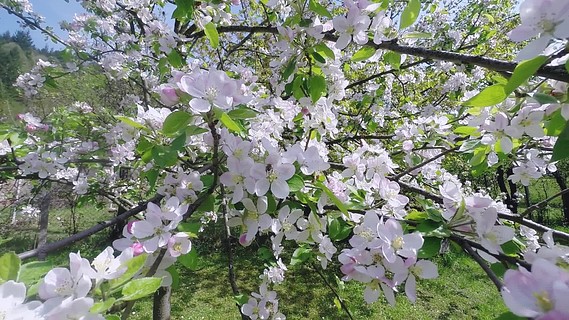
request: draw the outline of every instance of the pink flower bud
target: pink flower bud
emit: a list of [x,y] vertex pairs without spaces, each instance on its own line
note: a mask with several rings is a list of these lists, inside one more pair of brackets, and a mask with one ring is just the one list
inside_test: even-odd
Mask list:
[[127,227],[127,231],[129,234],[133,234],[132,230],[133,226],[136,221],[132,221],[128,222],[128,223],[126,227]]
[[242,246],[246,246],[250,245],[252,241],[247,242],[246,237],[247,234],[246,233],[242,234],[239,238],[239,242]]
[[162,84],[159,89],[159,93],[162,103],[163,103],[168,106],[171,106],[179,102],[179,97],[177,96],[176,89],[172,86],[168,84]]
[[133,250],[133,256],[137,256],[143,253],[144,251],[143,245],[141,243],[137,242],[131,245],[131,247]]

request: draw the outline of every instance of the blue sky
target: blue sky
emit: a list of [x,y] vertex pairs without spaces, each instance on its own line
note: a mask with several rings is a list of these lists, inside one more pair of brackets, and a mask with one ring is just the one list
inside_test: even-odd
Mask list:
[[[64,20],[71,21],[75,13],[82,13],[84,11],[80,4],[73,0],[69,0],[69,4],[64,0],[30,0],[35,12],[41,15],[46,19],[44,25],[53,27],[54,32],[61,37],[66,38],[66,33],[59,28],[59,22]],[[20,29],[19,18],[9,14],[4,10],[0,8],[0,32],[10,31],[12,33]],[[55,44],[49,40],[46,41],[45,36],[38,30],[29,30],[36,47],[43,48],[46,44],[49,48],[58,49],[63,49],[61,45]]]

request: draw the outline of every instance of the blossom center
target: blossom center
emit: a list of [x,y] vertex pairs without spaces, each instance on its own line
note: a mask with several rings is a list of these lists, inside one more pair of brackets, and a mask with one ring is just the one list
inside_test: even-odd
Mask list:
[[402,248],[404,243],[403,239],[400,235],[393,240],[392,245],[394,249],[398,250]]
[[536,302],[539,308],[545,312],[547,312],[553,309],[553,304],[551,300],[547,291],[544,291],[540,292],[534,292],[533,294],[536,299]]
[[544,32],[545,33],[551,33],[553,32],[555,28],[555,24],[553,21],[549,20],[543,20],[540,22],[540,26]]
[[218,94],[218,90],[216,88],[212,87],[208,87],[205,91],[205,99],[211,103],[216,99]]

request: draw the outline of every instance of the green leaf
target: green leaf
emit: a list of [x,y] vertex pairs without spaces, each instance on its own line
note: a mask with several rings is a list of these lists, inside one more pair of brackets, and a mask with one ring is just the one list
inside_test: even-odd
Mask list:
[[552,161],[558,161],[569,157],[569,122],[567,122],[564,129],[559,136],[553,148],[553,154],[551,160]]
[[46,274],[50,271],[53,267],[52,263],[48,261],[34,261],[21,265],[17,282],[18,281],[23,283],[29,286],[37,282]]
[[317,52],[316,51],[312,51],[314,52],[311,52],[312,57],[317,61],[321,63],[326,63],[326,61],[324,57]]
[[242,107],[235,109],[228,112],[228,115],[233,119],[244,119],[255,118],[258,114],[258,112],[246,107]]
[[210,131],[206,129],[198,126],[192,125],[191,125],[186,128],[186,136],[191,136],[200,134]]
[[304,247],[300,247],[295,250],[291,259],[291,261],[290,265],[296,265],[306,261],[312,256],[312,252],[310,248]]
[[305,75],[296,75],[292,83],[292,87],[293,95],[297,100],[305,96],[305,91],[303,90],[305,83]]
[[326,91],[326,82],[324,77],[319,75],[314,75],[309,78],[308,86],[309,84],[309,91],[311,98],[312,102],[315,103]]
[[325,186],[322,182],[318,181],[315,184],[315,186],[321,189],[338,209],[339,210],[344,214],[348,214],[348,212],[347,208],[343,202],[338,199],[330,189]]
[[213,48],[217,48],[219,45],[219,35],[215,25],[211,22],[210,22],[204,26],[204,31],[206,36],[210,42]]
[[385,62],[389,64],[393,69],[398,70],[400,69],[401,61],[401,54],[391,51],[384,54],[383,58]]
[[198,265],[199,259],[196,249],[192,248],[190,252],[179,257],[178,260],[181,264],[190,270],[195,271],[198,269]]
[[426,212],[418,211],[414,209],[411,209],[405,217],[406,220],[410,220],[417,221],[424,220],[428,218],[428,214]]
[[472,157],[469,161],[470,165],[472,166],[476,166],[482,163],[486,158],[486,152],[487,148],[486,146],[482,146],[475,149]]
[[130,301],[139,299],[154,293],[160,287],[162,280],[161,278],[149,277],[144,277],[146,278],[135,279],[129,282],[123,287],[122,292],[123,297],[119,299],[125,301]]
[[155,169],[149,169],[144,175],[147,179],[151,188],[155,188],[153,187],[155,186],[159,175],[159,171]]
[[441,246],[442,239],[434,237],[425,237],[424,240],[423,246],[419,249],[418,254],[418,258],[424,259],[433,257],[439,254]]
[[284,70],[283,72],[282,79],[286,81],[293,73],[295,69],[296,65],[296,60],[295,58],[291,58]]
[[139,140],[136,150],[139,154],[142,154],[148,150],[149,150],[155,145],[143,136],[139,139]]
[[559,136],[565,127],[566,123],[566,121],[561,114],[561,110],[558,110],[552,114],[549,120],[545,122],[545,131],[547,136]]
[[244,294],[238,294],[240,295],[235,295],[234,298],[235,303],[236,303],[241,306],[242,305],[246,304],[248,302],[249,296]]
[[[182,222],[177,227],[180,232],[184,232],[188,234],[191,238],[197,238],[201,227],[201,223],[199,222]],[[213,197],[214,196],[210,195],[211,196]]]
[[515,241],[513,240],[511,240],[501,245],[501,247],[504,253],[511,256],[517,256],[521,251],[521,247],[517,245]]
[[174,49],[172,49],[170,53],[167,56],[168,62],[175,68],[179,68],[183,66],[184,64],[183,58],[182,57],[178,51]]
[[370,46],[364,46],[356,52],[354,54],[350,60],[354,62],[367,60],[375,54],[376,50],[374,47]]
[[115,279],[109,280],[109,285],[112,290],[122,285],[130,280],[134,276],[138,273],[145,264],[146,260],[148,256],[147,254],[142,254],[127,260],[124,264],[127,269],[119,278]]
[[430,237],[445,238],[449,236],[450,236],[451,232],[441,223],[436,222],[431,220],[427,220],[417,225],[417,231],[421,232],[425,237]]
[[414,23],[418,17],[421,7],[420,0],[410,0],[409,2],[401,14],[400,23],[399,29],[401,30],[405,28],[406,28]]
[[171,275],[172,279],[172,284],[171,286],[174,290],[179,288],[180,278],[179,272],[178,272],[176,267],[174,266],[176,265],[173,265],[169,267],[165,270]]
[[453,130],[454,133],[462,135],[471,136],[478,136],[479,134],[478,129],[477,127],[463,126],[459,126]]
[[497,104],[505,100],[508,96],[505,91],[504,85],[498,84],[486,88],[476,95],[464,103],[465,106],[478,107],[483,107],[492,106]]
[[533,98],[541,104],[545,104],[558,103],[559,101],[554,97],[553,96],[541,93],[534,93],[532,96]]
[[329,225],[329,235],[330,239],[336,241],[340,241],[345,239],[350,235],[352,231],[352,227],[346,223],[343,219],[337,218],[336,219],[332,219]]
[[173,18],[175,18],[180,21],[185,21],[185,19],[189,19],[190,20],[193,18],[195,2],[194,0],[176,0],[175,2],[177,7],[173,14]]
[[402,38],[417,39],[428,39],[432,38],[432,34],[431,33],[423,32],[410,32],[403,35]]
[[223,112],[220,116],[220,121],[230,130],[239,133],[243,132],[243,130],[227,113]]
[[547,61],[548,57],[544,56],[538,56],[532,59],[523,61],[518,64],[509,80],[504,89],[506,94],[510,94],[515,90],[533,75],[534,75],[541,66]]
[[162,131],[165,135],[170,136],[175,136],[179,132],[185,129],[190,122],[192,118],[190,114],[184,111],[178,110],[180,111],[175,111],[169,114],[164,121]]
[[185,131],[181,131],[183,132],[170,143],[171,148],[169,148],[173,151],[179,151],[183,150],[186,144],[186,135]]
[[503,277],[503,276],[507,270],[501,262],[497,262],[490,265],[491,270],[499,277]]
[[115,315],[109,315],[104,318],[107,320],[121,320],[119,316]]
[[309,8],[314,12],[322,16],[329,17],[331,20],[332,16],[328,10],[323,6],[316,1],[318,0],[310,0],[309,3]]
[[90,310],[91,313],[96,313],[98,314],[103,313],[110,309],[113,305],[115,303],[116,299],[112,297],[111,297],[107,299],[108,300],[98,302],[94,304],[93,305]]
[[12,280],[16,281],[18,278],[18,274],[20,270],[21,261],[19,257],[13,252],[9,252],[4,254],[0,258],[0,282],[4,282],[7,281]]
[[329,48],[326,44],[322,43],[319,43],[314,46],[315,52],[317,52],[323,55],[332,60],[335,60],[335,56],[334,51]]
[[152,157],[157,165],[161,167],[169,167],[175,165],[177,162],[177,158],[178,154],[177,151],[173,150],[169,147],[163,146],[156,146],[151,150]]
[[288,187],[289,185],[290,192],[295,192],[299,191],[304,188],[305,184],[304,183],[304,179],[300,176],[297,174],[296,174],[287,181]]
[[128,117],[124,116],[115,116],[116,119],[132,127],[136,128],[141,129],[145,128],[145,126],[135,121]]
[[274,259],[273,251],[270,249],[266,247],[260,247],[257,251],[257,256],[263,260],[266,261],[274,261],[275,257]]
[[460,148],[459,147],[459,152],[468,152],[466,151],[472,152],[471,150],[478,146],[480,143],[480,141],[478,140],[468,140],[464,142],[463,142]]
[[565,64],[565,68],[569,74],[569,59]]

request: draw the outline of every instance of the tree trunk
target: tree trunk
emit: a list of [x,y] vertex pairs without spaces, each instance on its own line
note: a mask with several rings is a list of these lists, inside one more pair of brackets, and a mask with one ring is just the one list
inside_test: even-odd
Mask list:
[[[124,227],[127,223],[124,221],[120,221],[112,226],[109,235],[110,240],[116,240],[122,238],[122,234]],[[122,205],[119,205],[117,211],[116,216],[118,216],[127,211]]]
[[[47,244],[48,228],[49,212],[49,208],[51,200],[51,190],[46,190],[43,196],[40,201],[39,208],[40,209],[39,224],[38,240],[37,247],[41,247]],[[46,257],[46,253],[40,252],[38,255],[38,260],[43,261]]]
[[[126,225],[126,221],[123,220],[112,226],[109,234],[110,240],[114,240],[122,238],[122,234],[123,230]],[[126,167],[119,167],[119,178],[121,181],[125,181],[129,179],[130,175],[130,168]],[[128,210],[122,204],[118,204],[118,207],[116,215],[117,217]]]
[[153,304],[153,320],[171,320],[171,309],[170,300],[171,290],[171,286],[166,287],[160,287],[154,295]]
[[[513,213],[517,213],[517,201],[511,196],[510,192],[507,187],[506,182],[504,178],[504,172],[501,166],[499,166],[496,172],[496,176],[500,192],[504,194],[505,196],[504,203],[506,204],[507,208],[511,210]],[[512,187],[512,183],[510,183],[510,187]],[[515,184],[513,184],[514,186],[515,188]]]
[[[562,198],[562,204],[564,220],[567,223],[569,223],[569,194],[567,193],[566,193],[561,196]],[[556,171],[551,174],[555,177],[556,181],[559,186],[561,191],[567,189],[567,186],[565,178],[559,171]]]

